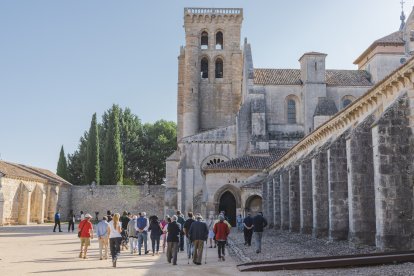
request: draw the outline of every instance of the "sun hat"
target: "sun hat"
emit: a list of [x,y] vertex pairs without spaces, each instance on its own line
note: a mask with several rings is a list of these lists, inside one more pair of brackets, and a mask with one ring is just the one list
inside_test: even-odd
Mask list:
[[92,218],[92,217],[88,212],[85,216],[85,218]]

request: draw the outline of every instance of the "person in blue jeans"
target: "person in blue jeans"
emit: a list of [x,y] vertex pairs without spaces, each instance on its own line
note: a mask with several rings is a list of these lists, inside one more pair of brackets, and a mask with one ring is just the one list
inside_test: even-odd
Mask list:
[[59,210],[59,208],[55,214],[54,219],[55,222],[53,232],[56,232],[56,228],[58,225],[59,231],[60,232],[62,232],[61,228],[61,224],[60,222],[61,216]]
[[137,220],[137,228],[136,228],[138,236],[138,252],[140,256],[141,254],[142,243],[143,245],[144,243],[144,254],[148,254],[149,252],[147,249],[147,237],[148,233],[149,223],[148,219],[146,217],[146,213],[144,212],[142,212]]
[[238,231],[242,232],[243,230],[243,219],[240,213],[238,217],[237,215],[237,227]]
[[263,233],[264,228],[268,225],[267,220],[263,217],[263,213],[262,212],[258,212],[258,213],[253,219],[253,229],[255,237],[256,253],[260,253],[261,251],[261,244]]

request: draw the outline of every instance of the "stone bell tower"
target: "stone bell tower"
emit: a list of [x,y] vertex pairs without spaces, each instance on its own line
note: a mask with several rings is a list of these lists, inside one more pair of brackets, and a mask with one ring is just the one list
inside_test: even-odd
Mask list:
[[236,114],[240,104],[241,98],[242,68],[242,52],[240,48],[240,40],[241,26],[243,19],[243,10],[231,8],[184,8],[185,47],[181,47],[179,58],[177,122],[178,122],[178,139],[196,134],[200,132],[230,125],[235,123]]

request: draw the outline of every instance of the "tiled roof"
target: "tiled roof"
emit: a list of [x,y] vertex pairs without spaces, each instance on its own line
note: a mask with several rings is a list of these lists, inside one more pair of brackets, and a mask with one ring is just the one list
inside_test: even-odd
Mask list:
[[318,103],[315,110],[314,116],[331,116],[337,113],[338,111],[334,101],[325,97],[320,97],[322,98],[318,98]]
[[[298,69],[254,69],[254,84],[261,85],[302,85],[303,83],[301,79],[301,71]],[[370,76],[368,72],[363,70],[326,70],[326,74],[325,81],[328,86],[371,86],[373,85],[370,80]]]
[[279,159],[287,150],[278,150],[275,155],[265,156],[248,156],[248,155],[238,158],[233,159],[228,161],[204,167],[203,169],[207,171],[214,170],[254,170],[258,171],[263,169],[267,167],[271,164]]
[[364,57],[376,47],[379,46],[404,46],[403,31],[397,31],[393,33],[392,33],[373,42],[355,61],[354,64],[358,64]]
[[50,182],[69,184],[71,184],[65,180],[57,175],[53,173],[48,170],[23,165],[19,164],[9,163],[11,162],[0,161],[0,172],[7,177],[14,178],[19,178],[43,183]]

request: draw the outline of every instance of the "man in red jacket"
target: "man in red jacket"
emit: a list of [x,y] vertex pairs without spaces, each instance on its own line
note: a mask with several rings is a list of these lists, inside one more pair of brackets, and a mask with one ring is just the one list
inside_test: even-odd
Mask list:
[[218,249],[218,253],[219,261],[221,260],[225,261],[225,247],[228,235],[229,235],[230,231],[229,226],[225,223],[225,219],[223,215],[219,215],[219,222],[216,223],[213,230],[215,234],[215,240],[217,241]]

